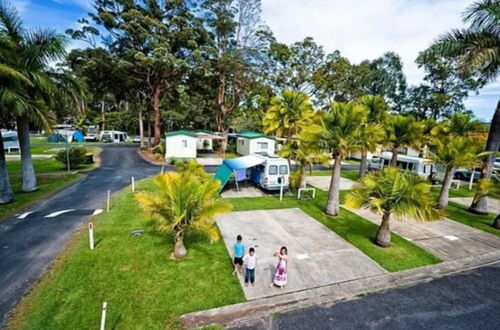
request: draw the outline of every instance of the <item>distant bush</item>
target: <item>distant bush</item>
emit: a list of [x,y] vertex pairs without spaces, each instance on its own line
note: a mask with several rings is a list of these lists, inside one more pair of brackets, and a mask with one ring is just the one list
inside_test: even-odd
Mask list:
[[[86,160],[87,149],[83,147],[70,147],[69,150],[69,158],[70,168],[77,168],[84,164],[85,164]],[[60,150],[56,156],[56,160],[64,164],[67,169],[67,151],[65,150]]]
[[154,154],[166,155],[165,154],[166,148],[164,143],[161,143],[156,146],[152,148],[151,152]]

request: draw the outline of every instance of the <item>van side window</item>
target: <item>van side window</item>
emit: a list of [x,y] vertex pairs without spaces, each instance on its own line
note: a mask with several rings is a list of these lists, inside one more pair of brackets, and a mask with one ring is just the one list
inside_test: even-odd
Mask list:
[[288,174],[288,170],[287,165],[280,165],[279,168],[279,174],[282,175]]
[[269,168],[269,174],[272,175],[276,175],[278,172],[278,166],[276,165],[270,165]]

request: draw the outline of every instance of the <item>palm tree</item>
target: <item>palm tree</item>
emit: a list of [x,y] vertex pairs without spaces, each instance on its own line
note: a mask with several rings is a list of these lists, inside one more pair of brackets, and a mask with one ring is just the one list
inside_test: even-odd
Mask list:
[[382,221],[375,238],[376,244],[383,247],[390,247],[391,241],[390,221],[392,214],[401,219],[408,218],[420,221],[434,220],[440,218],[440,213],[437,209],[433,207],[434,203],[430,185],[418,176],[408,171],[400,171],[400,169],[395,167],[386,167],[382,171],[370,173],[360,180],[360,184],[347,194],[346,199],[346,205],[353,208],[366,208],[382,217]]
[[[478,77],[484,82],[495,81],[500,71],[500,2],[496,0],[482,0],[474,3],[463,14],[464,21],[469,27],[462,29],[456,29],[441,36],[427,51],[456,60],[459,65],[460,73],[465,77]],[[485,150],[491,153],[483,162],[481,177],[489,179],[492,173],[495,156],[500,146],[500,100],[497,105],[491,124]],[[475,198],[469,210],[475,213],[484,214],[488,212],[486,198]]]
[[279,152],[280,156],[297,162],[299,166],[297,174],[298,174],[298,180],[294,183],[297,185],[293,188],[302,188],[306,187],[306,166],[320,163],[327,165],[329,160],[329,155],[320,148],[317,144],[307,140],[300,134],[295,140],[290,143],[286,143]]
[[413,116],[393,115],[388,118],[386,129],[387,131],[387,142],[390,143],[392,151],[392,156],[390,166],[397,166],[397,161],[398,149],[401,147],[410,147],[417,148],[421,145],[423,138],[423,131],[424,127],[423,123],[416,120]]
[[365,174],[367,170],[367,154],[374,151],[379,143],[383,142],[384,136],[382,128],[384,124],[390,109],[383,97],[367,95],[360,98],[358,102],[366,107],[369,111],[367,118],[367,123],[360,128],[359,134],[361,161],[359,172],[359,177],[362,178]]
[[167,233],[174,233],[174,249],[171,255],[172,258],[183,258],[187,253],[184,243],[184,237],[187,231],[196,232],[204,235],[213,241],[219,239],[219,232],[214,219],[219,214],[226,213],[231,210],[231,204],[221,200],[218,194],[220,186],[220,182],[207,175],[198,164],[191,164],[183,168],[179,167],[177,172],[169,172],[157,175],[154,181],[160,192],[140,192],[136,194],[135,199],[143,210],[154,219],[158,230]]
[[22,22],[15,8],[6,2],[0,2],[0,37],[3,46],[8,46],[10,53],[16,56],[2,57],[2,63],[16,70],[29,80],[32,86],[26,84],[18,86],[15,91],[11,90],[9,102],[18,104],[14,107],[19,111],[15,115],[21,152],[23,179],[22,190],[27,192],[38,189],[32,161],[29,133],[30,121],[49,129],[54,119],[47,107],[52,101],[54,92],[54,85],[47,72],[48,64],[53,61],[61,59],[65,55],[66,39],[52,30],[36,30],[28,31],[24,29]]
[[468,168],[472,167],[480,162],[479,158],[485,154],[479,153],[481,147],[477,140],[475,140],[469,137],[457,136],[453,134],[448,136],[442,136],[434,141],[435,150],[429,153],[429,157],[434,163],[442,165],[444,167],[445,171],[437,206],[440,209],[445,209],[448,204],[449,192],[456,167],[457,168],[463,167]]
[[7,170],[7,166],[5,156],[4,146],[3,139],[1,132],[0,133],[0,204],[6,204],[14,201],[14,194],[10,182],[9,176]]
[[[478,184],[477,192],[473,199],[484,199],[487,197],[492,197],[500,200],[500,181],[494,181],[490,179],[481,179]],[[495,229],[500,229],[500,213],[495,218],[492,225]],[[497,173],[498,176],[500,173]]]
[[264,117],[263,122],[264,132],[267,134],[274,134],[285,139],[289,143],[311,119],[314,113],[313,108],[308,96],[301,92],[289,90],[283,90],[280,96],[276,96],[271,99],[270,105]]
[[340,181],[341,161],[352,151],[359,149],[358,133],[359,127],[366,123],[368,112],[365,106],[359,104],[351,101],[346,103],[337,102],[333,102],[330,111],[321,113],[318,117],[316,124],[309,127],[304,131],[304,138],[314,143],[318,143],[321,148],[330,152],[335,162],[333,167],[328,199],[325,212],[330,215],[338,215],[339,211],[339,197]]

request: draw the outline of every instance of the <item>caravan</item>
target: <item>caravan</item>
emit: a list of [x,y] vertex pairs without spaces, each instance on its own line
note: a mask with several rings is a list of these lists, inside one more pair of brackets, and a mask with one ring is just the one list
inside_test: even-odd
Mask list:
[[[411,156],[401,155],[397,155],[397,166],[405,170],[408,170],[422,177],[423,178],[427,178],[433,173],[435,165],[433,163],[430,159],[423,158]],[[379,156],[375,156],[369,161],[368,168],[370,170],[381,170],[384,166],[389,166],[392,156],[392,152],[384,152]]]

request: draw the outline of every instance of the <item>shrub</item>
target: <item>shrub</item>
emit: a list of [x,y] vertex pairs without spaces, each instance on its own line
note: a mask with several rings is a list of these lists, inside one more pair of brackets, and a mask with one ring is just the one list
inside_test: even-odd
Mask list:
[[155,154],[165,155],[166,148],[164,143],[161,143],[156,146],[152,148],[152,153]]
[[[70,147],[69,150],[69,158],[70,168],[77,168],[80,166],[85,163],[86,159],[85,155],[87,154],[87,149],[83,147]],[[67,151],[65,150],[60,150],[56,156],[56,159],[65,165],[65,168],[67,168]]]

